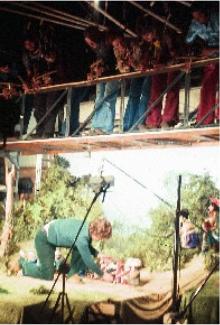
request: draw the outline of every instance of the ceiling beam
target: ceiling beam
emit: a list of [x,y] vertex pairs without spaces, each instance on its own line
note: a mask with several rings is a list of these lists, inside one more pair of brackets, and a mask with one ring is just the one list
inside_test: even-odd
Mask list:
[[94,3],[90,1],[86,1],[88,5],[92,7],[95,10],[101,13],[102,14],[107,18],[114,23],[119,27],[125,32],[126,32],[130,35],[134,37],[138,37],[136,36],[138,35],[124,25],[114,18],[109,14],[103,10],[99,7],[94,5]]
[[72,28],[74,29],[85,30],[85,28],[77,25],[75,25],[68,23],[57,21],[59,20],[52,19],[45,17],[24,12],[15,9],[7,8],[5,7],[0,5],[0,11],[2,11],[17,14],[22,16],[31,18],[39,20],[42,20],[50,22],[54,24],[57,24],[66,27]]
[[83,22],[92,26],[96,26],[99,27],[100,30],[104,30],[108,29],[104,26],[91,21],[77,16],[72,14],[67,13],[63,11],[52,8],[42,4],[42,2],[38,2],[40,1],[36,2],[31,3],[36,7],[37,7],[41,8],[45,10],[49,10],[51,12],[56,13],[68,18],[77,20],[81,22]]
[[179,34],[182,34],[182,31],[174,25],[166,20],[166,19],[161,17],[150,10],[145,8],[135,1],[129,0],[128,1],[128,2],[137,8],[151,16],[156,19],[163,23],[168,27],[172,29]]

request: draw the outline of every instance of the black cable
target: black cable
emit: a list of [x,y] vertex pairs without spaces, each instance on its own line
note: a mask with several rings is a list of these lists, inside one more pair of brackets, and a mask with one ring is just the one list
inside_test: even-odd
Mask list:
[[148,188],[143,184],[139,181],[130,175],[122,169],[115,164],[110,161],[106,158],[102,159],[106,161],[107,161],[107,162],[120,171],[128,177],[130,178],[139,185],[143,188],[148,190],[149,191],[161,201],[172,209],[175,207],[172,205],[164,199],[154,192]]

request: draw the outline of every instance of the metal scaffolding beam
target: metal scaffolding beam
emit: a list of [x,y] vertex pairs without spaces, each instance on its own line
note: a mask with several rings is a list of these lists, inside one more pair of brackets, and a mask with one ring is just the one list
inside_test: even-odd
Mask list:
[[[185,63],[176,64],[162,67],[159,68],[155,68],[144,71],[138,71],[126,73],[119,74],[105,77],[98,78],[90,81],[90,80],[81,81],[77,82],[71,82],[53,85],[51,86],[43,87],[39,88],[39,93],[43,93],[52,91],[56,91],[64,89],[71,88],[86,87],[95,85],[98,83],[102,82],[106,82],[114,80],[119,80],[135,78],[143,77],[144,76],[160,74],[182,70],[187,71],[187,62],[183,62]],[[209,59],[205,59],[192,62],[191,67],[192,69],[200,67],[205,66],[212,63],[212,64],[217,63],[219,62],[219,58],[213,58]],[[31,90],[26,94],[31,93],[36,93],[36,91]]]

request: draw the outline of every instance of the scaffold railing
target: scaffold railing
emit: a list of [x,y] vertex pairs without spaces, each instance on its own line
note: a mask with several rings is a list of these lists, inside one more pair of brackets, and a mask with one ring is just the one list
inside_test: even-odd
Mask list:
[[[194,69],[203,67],[210,64],[218,64],[219,58],[200,59],[196,61],[192,61],[189,56],[183,63],[174,64],[165,66],[162,66],[144,71],[138,71],[113,75],[90,80],[86,80],[74,82],[63,83],[39,88],[37,91],[31,90],[25,93],[24,96],[30,94],[38,94],[56,91],[63,91],[53,104],[47,110],[39,122],[32,128],[30,132],[23,137],[24,140],[28,138],[36,129],[48,116],[65,96],[67,96],[66,103],[67,101],[67,126],[65,136],[74,136],[79,134],[90,122],[96,111],[99,110],[101,105],[93,109],[91,113],[74,133],[70,135],[69,126],[69,122],[71,110],[70,108],[71,104],[71,92],[73,88],[84,87],[90,87],[100,83],[116,80],[121,81],[121,105],[122,109],[120,110],[121,114],[120,119],[123,120],[124,101],[125,95],[124,84],[124,80],[129,79],[150,76],[172,72],[179,72],[176,77],[165,89],[155,101],[151,105],[148,109],[130,129],[128,132],[133,131],[140,121],[147,116],[154,107],[156,105],[162,100],[163,96],[183,78],[185,77],[184,89],[185,93],[184,114],[184,127],[188,127],[189,117],[189,96],[191,75],[191,71]],[[25,108],[25,100],[22,100],[22,108],[21,110],[24,114]],[[210,109],[210,113],[218,107],[216,105]],[[21,136],[23,132],[23,125],[21,125]],[[122,126],[123,121],[120,121],[120,125]],[[197,125],[200,126],[200,120]],[[119,129],[122,131],[122,127]]]

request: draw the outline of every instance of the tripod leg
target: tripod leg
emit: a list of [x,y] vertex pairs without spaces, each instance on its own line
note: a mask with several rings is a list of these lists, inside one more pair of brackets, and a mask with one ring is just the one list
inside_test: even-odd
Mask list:
[[51,323],[54,317],[56,311],[59,304],[60,299],[62,294],[62,292],[60,292],[58,296],[54,307],[52,311],[52,314],[50,318],[50,322],[48,323]]
[[73,318],[73,314],[74,308],[71,309],[71,308],[68,296],[69,295],[65,294],[66,300],[66,304],[69,312],[69,316],[67,317],[66,322],[67,324],[70,320],[72,324],[75,323]]

